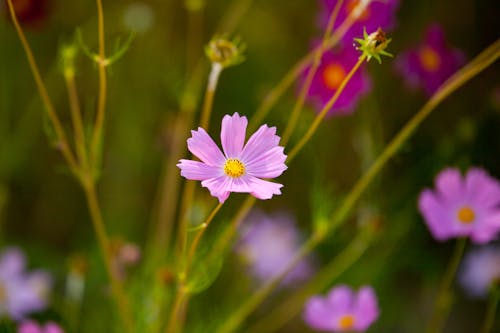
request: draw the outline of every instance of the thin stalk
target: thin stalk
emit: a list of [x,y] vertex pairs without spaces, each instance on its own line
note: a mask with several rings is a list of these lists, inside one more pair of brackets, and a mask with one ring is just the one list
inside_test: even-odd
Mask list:
[[257,333],[274,332],[278,331],[281,326],[292,318],[301,311],[306,300],[313,294],[320,293],[341,275],[356,263],[371,245],[376,237],[376,233],[372,225],[365,225],[343,250],[339,253],[304,286],[295,291],[284,299],[261,319],[251,326],[247,333]]
[[330,14],[327,27],[322,40],[321,47],[316,50],[313,62],[308,72],[304,83],[300,91],[299,96],[295,104],[287,123],[282,139],[283,146],[286,146],[295,128],[309,91],[314,78],[320,65],[323,54],[326,50],[326,44],[334,26],[338,13],[343,2],[343,0],[339,0]]
[[365,60],[367,56],[362,55],[354,66],[346,76],[343,80],[333,96],[327,103],[323,108],[320,113],[316,116],[313,122],[305,134],[297,144],[293,147],[288,155],[288,164],[290,162],[310,139],[316,131],[317,129],[328,112],[333,106],[349,81],[359,68]]
[[74,73],[69,71],[65,71],[64,75],[69,101],[72,122],[73,124],[75,147],[76,145],[76,152],[78,156],[79,162],[83,169],[87,169],[88,165],[86,144],[83,124],[82,115],[79,102],[78,94],[74,77]]
[[488,333],[492,332],[492,329],[495,321],[498,304],[500,300],[500,288],[498,287],[494,287],[491,293],[490,299],[488,305],[487,312],[481,329],[481,333]]
[[48,93],[45,85],[41,77],[40,72],[32,51],[21,27],[18,21],[12,1],[13,0],[7,0],[10,14],[17,33],[25,52],[33,76],[39,93],[45,106],[49,120],[53,126],[58,143],[58,147],[72,172],[78,177],[81,175],[75,158],[68,141],[64,130],[58,117],[51,99]]
[[[295,64],[285,75],[281,80],[265,97],[252,118],[249,125],[249,131],[255,130],[263,121],[272,108],[286,91],[306,69],[314,59],[314,57],[318,49],[323,47],[323,45],[319,45],[308,53]],[[334,32],[325,44],[326,49],[335,47],[345,34],[356,21],[362,11],[358,10],[353,10],[339,27]],[[370,4],[371,0],[361,2],[364,8]]]
[[107,63],[105,53],[104,15],[103,14],[102,0],[96,0],[98,19],[98,39],[99,49],[97,63],[98,67],[99,87],[97,110],[93,133],[91,144],[91,160],[93,165],[99,161],[99,152],[102,139],[102,135],[105,117],[107,93],[107,78],[106,69]]
[[128,306],[128,301],[116,272],[112,267],[112,260],[110,250],[110,242],[105,229],[101,210],[99,205],[95,188],[94,182],[91,180],[83,184],[83,186],[93,225],[98,241],[99,246],[104,262],[107,274],[110,281],[113,294],[117,303],[119,314],[127,332],[133,331],[131,316]]
[[165,333],[176,333],[179,329],[178,324],[184,320],[180,317],[187,294],[184,288],[184,285],[179,285],[175,296],[173,305],[168,324],[165,330]]
[[452,294],[451,287],[464,252],[468,240],[464,237],[457,240],[456,242],[454,251],[440,285],[439,291],[435,301],[433,313],[430,322],[426,331],[428,333],[437,333],[442,332],[443,326],[444,326],[449,314],[452,302]]
[[215,93],[219,79],[221,73],[223,68],[219,63],[213,63],[211,69],[209,76],[205,97],[203,108],[200,121],[200,127],[201,127],[208,131],[210,121],[210,117],[213,106],[213,102],[215,95]]

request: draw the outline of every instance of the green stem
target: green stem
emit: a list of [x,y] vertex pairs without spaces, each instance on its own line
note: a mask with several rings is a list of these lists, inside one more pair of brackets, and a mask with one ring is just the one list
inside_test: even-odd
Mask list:
[[320,65],[323,54],[326,50],[326,44],[334,26],[338,13],[343,2],[343,0],[337,1],[337,2],[330,15],[327,27],[322,40],[321,46],[315,53],[313,63],[307,74],[304,84],[301,89],[299,95],[286,126],[282,138],[282,145],[286,146],[295,128],[309,91],[314,78]]
[[486,315],[481,329],[481,333],[489,333],[492,331],[493,325],[495,321],[498,304],[500,300],[500,287],[496,286],[492,290],[488,306]]
[[358,60],[357,62],[343,80],[333,96],[327,103],[323,108],[320,113],[316,116],[313,122],[305,134],[297,144],[293,147],[288,155],[288,163],[295,158],[296,155],[311,138],[314,134],[319,126],[326,115],[334,105],[335,103],[347,84],[365,60],[367,57],[363,54]]
[[435,301],[433,313],[429,324],[426,331],[428,333],[437,333],[441,332],[451,309],[452,299],[453,294],[451,290],[451,287],[464,252],[467,242],[467,238],[459,238],[456,242],[454,251],[442,280],[438,294]]

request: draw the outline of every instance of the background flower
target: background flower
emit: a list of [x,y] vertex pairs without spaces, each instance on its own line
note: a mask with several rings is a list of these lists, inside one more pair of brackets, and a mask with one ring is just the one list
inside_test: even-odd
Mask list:
[[424,189],[419,198],[419,208],[430,231],[436,239],[441,241],[451,238],[468,236],[476,243],[485,243],[495,238],[500,230],[500,183],[485,171],[478,168],[471,168],[463,179],[458,169],[449,168],[442,171],[437,175],[435,182],[436,190]]
[[64,333],[64,331],[59,325],[55,323],[50,321],[42,325],[30,320],[21,323],[18,328],[18,333]]
[[473,297],[485,297],[494,283],[500,283],[500,245],[492,245],[473,249],[467,253],[462,264],[459,275],[459,279],[460,283],[468,294]]
[[372,288],[367,286],[361,287],[357,293],[347,286],[343,285],[339,285],[332,289],[326,297],[316,296],[310,298],[305,306],[304,315],[304,319],[308,325],[315,329],[332,332],[361,332],[366,330],[379,316],[379,311],[376,296]]
[[397,57],[396,68],[404,77],[407,83],[413,87],[422,86],[428,95],[433,94],[445,80],[451,76],[464,62],[465,57],[461,51],[448,46],[443,30],[438,24],[432,24],[427,30],[423,41],[415,48],[402,53]]

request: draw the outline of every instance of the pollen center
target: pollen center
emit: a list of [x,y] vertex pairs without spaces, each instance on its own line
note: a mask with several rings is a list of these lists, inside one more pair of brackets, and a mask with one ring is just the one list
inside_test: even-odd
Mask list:
[[427,71],[430,72],[434,72],[438,70],[440,66],[441,62],[440,56],[434,49],[429,46],[425,46],[420,49],[419,54],[419,59],[423,68]]
[[[360,1],[358,0],[351,0],[347,3],[346,8],[346,10],[348,14],[355,10],[356,7],[358,6]],[[370,16],[370,12],[368,6],[364,10],[359,17],[359,20],[363,21],[367,20]]]
[[472,223],[475,219],[475,214],[473,210],[469,207],[467,206],[463,206],[463,207],[459,209],[457,213],[457,217],[460,222],[464,224],[468,224]]
[[353,315],[345,315],[341,317],[338,323],[340,329],[346,330],[351,329],[355,326],[354,325],[355,319]]
[[241,176],[245,173],[245,166],[240,160],[236,159],[227,159],[224,165],[224,170],[225,174],[231,177],[236,178],[240,177]]
[[324,84],[331,90],[335,90],[339,87],[346,75],[346,73],[343,67],[339,64],[335,63],[331,63],[326,66],[323,71],[322,76]]

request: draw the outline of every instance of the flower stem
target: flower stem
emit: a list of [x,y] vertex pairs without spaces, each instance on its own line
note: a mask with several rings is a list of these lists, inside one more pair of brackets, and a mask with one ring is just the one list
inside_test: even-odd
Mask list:
[[91,144],[91,162],[95,169],[99,166],[97,164],[100,159],[100,146],[102,142],[102,135],[104,123],[106,107],[107,89],[107,79],[106,68],[107,64],[105,54],[104,23],[104,17],[103,13],[102,0],[96,0],[98,19],[98,32],[99,52],[97,61],[99,80],[99,90],[97,110],[92,139]]
[[207,86],[203,108],[200,121],[200,127],[201,127],[208,131],[210,121],[210,117],[213,106],[213,102],[219,78],[223,68],[219,63],[213,63],[211,69],[208,80]]
[[304,84],[301,89],[297,100],[295,104],[282,137],[282,142],[283,146],[286,146],[295,128],[309,91],[314,78],[320,65],[323,54],[326,50],[326,44],[334,26],[338,13],[343,2],[343,0],[338,0],[330,15],[327,27],[322,40],[321,47],[315,49],[315,53],[313,62],[307,74]]
[[7,2],[12,20],[19,38],[23,47],[32,73],[39,93],[45,106],[49,121],[50,121],[54,129],[57,140],[58,147],[72,172],[78,177],[80,176],[80,172],[76,160],[70,147],[64,130],[58,117],[51,99],[48,93],[45,85],[41,77],[40,72],[32,51],[21,27],[18,21],[12,1],[13,0],[7,0]]
[[[255,130],[259,124],[263,121],[272,108],[286,91],[295,81],[314,59],[315,55],[319,48],[323,48],[321,44],[308,53],[302,58],[290,69],[276,86],[268,93],[252,118],[249,127],[249,131]],[[325,44],[326,49],[334,47],[356,21],[359,17],[360,11],[352,10],[348,16],[329,38]],[[371,1],[371,0],[359,2],[361,3],[365,9]]]
[[316,131],[317,129],[328,112],[333,106],[349,81],[359,68],[365,60],[367,56],[363,55],[359,57],[357,62],[343,80],[333,96],[327,103],[323,108],[320,113],[316,116],[313,122],[305,134],[297,144],[293,147],[288,155],[288,162],[294,159],[297,154],[310,139]]
[[456,242],[454,251],[442,280],[434,306],[434,310],[430,322],[426,331],[428,333],[437,333],[441,332],[448,316],[451,307],[452,299],[452,294],[451,287],[464,252],[465,247],[467,243],[467,239],[465,237],[457,240]]
[[91,217],[91,218],[98,241],[101,254],[103,258],[107,274],[109,278],[114,296],[117,303],[119,314],[127,332],[133,331],[132,318],[128,306],[128,301],[126,297],[120,281],[112,267],[112,260],[110,252],[110,243],[104,225],[101,211],[99,205],[93,179],[83,184],[83,186],[86,197]]
[[493,325],[495,321],[498,304],[500,300],[500,289],[498,286],[494,286],[492,290],[490,297],[486,315],[481,329],[481,333],[489,333],[492,331]]

